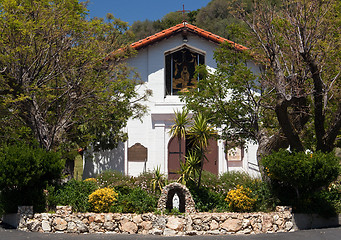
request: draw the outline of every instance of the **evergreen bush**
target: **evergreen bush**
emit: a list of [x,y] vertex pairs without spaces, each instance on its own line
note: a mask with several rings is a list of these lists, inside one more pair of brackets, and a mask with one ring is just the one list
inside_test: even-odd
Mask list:
[[10,145],[5,145],[0,148],[0,183],[1,201],[5,212],[17,212],[17,205],[33,205],[35,212],[40,212],[45,210],[45,196],[42,190],[49,184],[53,183],[61,178],[62,171],[64,167],[64,163],[59,152],[47,151],[33,144],[29,145],[21,143]]
[[292,153],[286,150],[280,150],[262,159],[262,165],[266,174],[270,180],[274,193],[277,195],[283,205],[292,205],[296,212],[319,212],[324,211],[327,203],[322,197],[321,190],[325,189],[328,185],[338,177],[340,170],[339,160],[334,153],[324,153],[319,151],[314,153],[303,153],[305,152]]
[[72,179],[60,187],[55,192],[53,187],[50,188],[49,193],[49,206],[63,205],[67,205],[71,206],[74,212],[85,212],[90,211],[90,205],[88,201],[89,195],[95,191],[98,187],[96,182],[92,181],[79,181]]
[[113,207],[111,211],[115,212],[130,213],[140,213],[152,212],[156,211],[157,205],[158,200],[159,196],[155,194],[150,194],[145,190],[142,189],[138,187],[131,189],[129,193],[127,194],[120,192],[119,192],[117,204]]

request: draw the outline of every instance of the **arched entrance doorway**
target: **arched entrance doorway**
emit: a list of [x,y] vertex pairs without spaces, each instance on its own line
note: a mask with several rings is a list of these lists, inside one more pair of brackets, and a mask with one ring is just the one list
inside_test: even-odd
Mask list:
[[[181,145],[181,157],[179,160],[179,150],[180,148],[178,138],[172,137],[168,144],[168,179],[177,179],[180,175],[177,173],[181,170],[180,165],[180,161],[185,162],[185,153],[189,150],[190,144],[183,139],[182,138]],[[212,173],[218,175],[218,147],[217,140],[211,139],[209,142],[208,150],[206,155],[208,162],[205,159],[203,169]]]

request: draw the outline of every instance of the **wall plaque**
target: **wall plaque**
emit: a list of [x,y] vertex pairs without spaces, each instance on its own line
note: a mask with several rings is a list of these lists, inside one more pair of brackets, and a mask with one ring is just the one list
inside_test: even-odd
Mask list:
[[143,162],[147,161],[148,149],[139,143],[135,143],[134,145],[129,148],[128,149],[128,161]]

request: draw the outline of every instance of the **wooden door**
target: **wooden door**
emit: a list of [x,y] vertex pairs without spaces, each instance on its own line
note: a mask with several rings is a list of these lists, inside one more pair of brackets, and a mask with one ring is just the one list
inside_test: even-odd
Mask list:
[[[168,147],[168,178],[171,179],[175,179],[179,178],[180,175],[177,173],[181,170],[180,166],[179,155],[179,144],[178,139],[173,137],[169,142]],[[213,139],[212,138],[209,142],[208,150],[206,153],[207,160],[204,161],[204,164],[203,169],[212,173],[218,175],[218,149],[217,140]],[[185,160],[184,153],[189,150],[190,144],[186,144],[184,138],[181,143],[181,161],[184,162]],[[187,149],[186,150],[186,145],[187,145]]]

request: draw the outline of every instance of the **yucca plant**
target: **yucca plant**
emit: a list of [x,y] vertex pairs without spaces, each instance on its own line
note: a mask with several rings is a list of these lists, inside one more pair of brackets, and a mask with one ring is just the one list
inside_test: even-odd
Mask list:
[[215,137],[216,137],[217,134],[215,130],[209,123],[209,119],[200,113],[199,113],[195,115],[193,124],[188,131],[188,137],[192,144],[198,148],[198,152],[200,157],[200,162],[201,166],[199,174],[198,187],[200,186],[201,180],[201,173],[202,173],[205,156],[205,152],[206,152],[209,144],[209,140]]
[[164,176],[164,174],[162,174],[160,170],[160,166],[157,166],[155,170],[154,168],[153,174],[153,178],[151,182],[152,188],[155,193],[158,190],[160,190],[161,193],[164,186],[165,186],[166,180]]
[[180,166],[181,168],[180,172],[180,176],[178,180],[177,181],[185,185],[186,185],[190,182],[194,182],[196,181],[196,177],[199,176],[200,169],[201,167],[201,163],[200,165],[201,159],[199,155],[198,156],[198,151],[192,150],[193,151],[189,151],[187,156],[184,158],[186,159],[185,163],[180,162]]
[[188,118],[188,110],[186,109],[181,110],[183,111],[176,111],[174,112],[175,116],[173,120],[174,122],[174,126],[173,124],[170,130],[170,135],[171,133],[172,137],[176,137],[178,138],[179,148],[179,162],[183,162],[181,160],[181,152],[182,154],[181,147],[181,140],[184,139],[185,139],[187,131],[187,126],[189,123],[190,122]]

